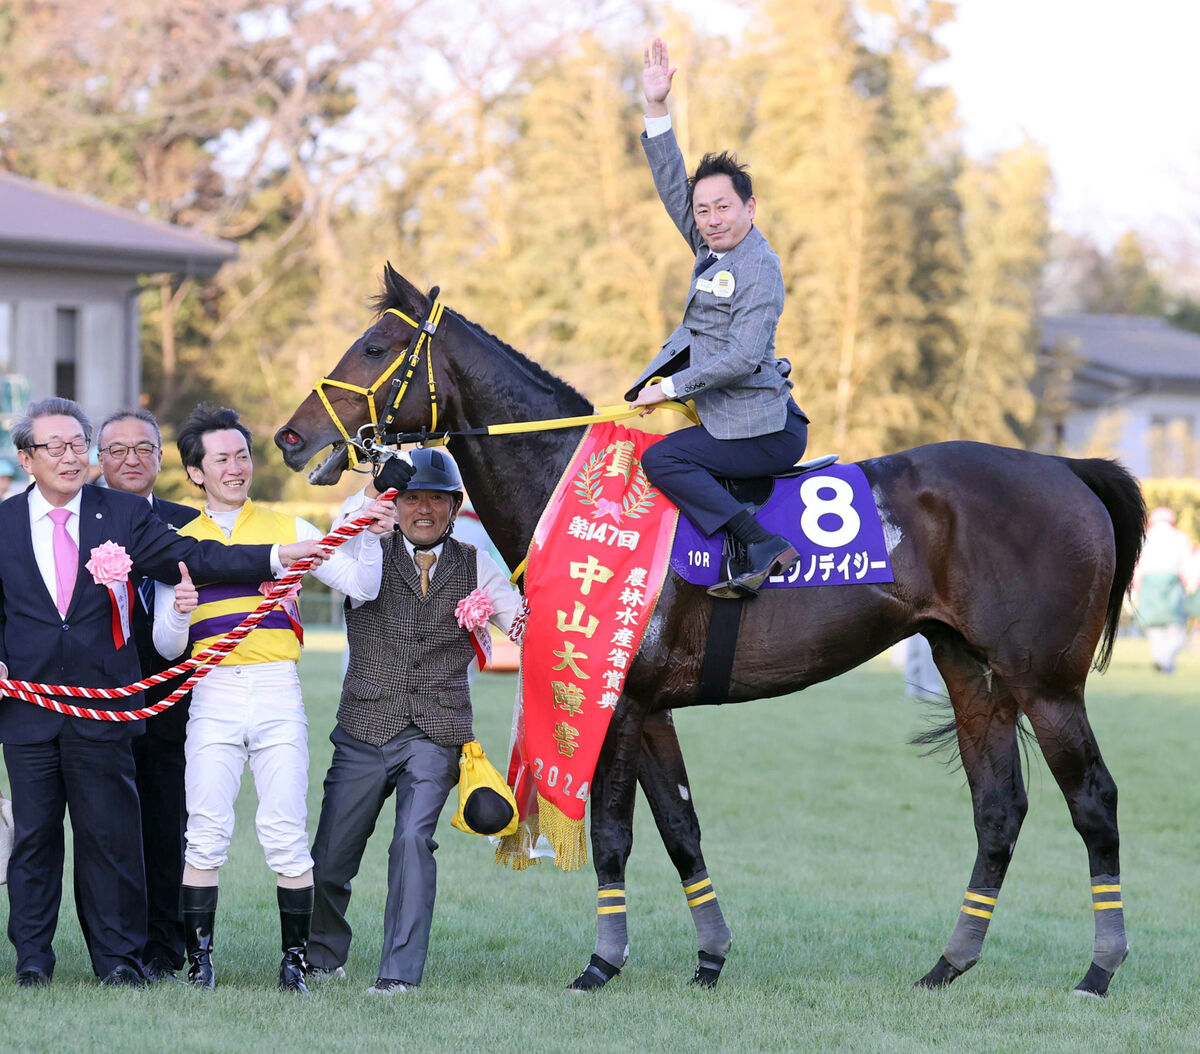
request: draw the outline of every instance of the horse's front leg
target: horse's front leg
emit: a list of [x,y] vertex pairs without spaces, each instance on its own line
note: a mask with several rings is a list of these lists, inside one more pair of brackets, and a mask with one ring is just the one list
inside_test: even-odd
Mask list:
[[611,722],[596,765],[590,798],[592,854],[598,881],[597,938],[594,952],[587,966],[567,987],[567,991],[593,991],[602,987],[618,974],[628,957],[625,891],[625,868],[632,847],[634,805],[642,747],[642,732],[645,714],[637,702],[625,695]]
[[681,750],[670,710],[648,715],[644,723],[639,780],[649,803],[665,847],[678,872],[697,933],[698,961],[691,983],[710,988],[716,985],[732,943],[732,934],[724,918],[701,852],[701,835]]

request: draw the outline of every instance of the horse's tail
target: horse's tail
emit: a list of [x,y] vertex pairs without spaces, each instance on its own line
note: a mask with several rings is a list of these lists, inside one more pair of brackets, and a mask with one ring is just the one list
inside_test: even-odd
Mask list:
[[1146,525],[1146,507],[1140,485],[1128,470],[1117,461],[1108,459],[1079,459],[1057,458],[1094,492],[1104,505],[1112,522],[1116,552],[1116,564],[1108,601],[1105,625],[1095,665],[1102,672],[1109,664],[1125,595],[1129,589],[1144,540]]

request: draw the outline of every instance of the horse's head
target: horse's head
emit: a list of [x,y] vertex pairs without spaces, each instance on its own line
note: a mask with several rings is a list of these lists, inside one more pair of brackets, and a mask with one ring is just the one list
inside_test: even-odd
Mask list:
[[[302,469],[317,452],[332,444],[334,449],[309,476],[310,482],[320,485],[333,485],[351,462],[347,439],[357,439],[360,429],[383,418],[389,399],[397,392],[392,383],[405,376],[407,353],[418,327],[430,310],[431,300],[394,270],[390,263],[385,267],[383,292],[373,299],[378,318],[348,349],[332,371],[320,381],[274,438],[287,465],[296,472]],[[426,365],[430,360],[424,357],[409,387],[416,389],[405,398],[395,423],[395,431],[415,431],[430,424]]]

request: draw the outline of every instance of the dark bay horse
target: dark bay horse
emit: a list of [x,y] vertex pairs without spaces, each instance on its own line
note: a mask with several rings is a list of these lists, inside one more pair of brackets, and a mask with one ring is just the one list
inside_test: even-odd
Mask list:
[[[861,463],[892,538],[893,584],[770,590],[744,606],[730,682],[729,703],[782,695],[843,673],[916,632],[928,639],[952,701],[958,746],[972,796],[978,850],[962,907],[943,955],[917,985],[943,987],[975,963],[1027,808],[1018,743],[1018,718],[1027,718],[1086,847],[1097,924],[1092,963],[1076,992],[1103,996],[1127,949],[1120,895],[1117,789],[1101,757],[1084,706],[1084,683],[1094,657],[1106,664],[1144,533],[1144,505],[1138,483],[1118,464],[1104,460],[1071,460],[966,441],[926,446]],[[600,888],[621,888],[631,844],[635,791],[640,782],[681,881],[706,873],[688,781],[669,711],[695,703],[713,600],[670,572],[609,728],[591,790],[591,845]],[[410,353],[416,323],[428,317],[433,302],[388,266],[375,323],[348,349],[326,383],[322,381],[275,437],[288,465],[298,471],[330,443],[334,450],[310,476],[314,483],[333,484],[348,463],[343,434],[385,415],[388,387],[374,382]],[[446,309],[424,350],[431,358],[440,430],[588,414],[591,404],[566,384],[455,312]],[[511,567],[523,560],[539,515],[582,436],[576,428],[514,435],[455,437],[448,443],[484,525]],[[730,932],[719,911],[697,912],[698,893],[689,892],[701,952],[695,980],[714,984],[730,946]],[[396,409],[392,432],[414,432],[431,424],[425,360]],[[599,987],[624,963],[611,949],[598,970],[584,971],[573,987]]]

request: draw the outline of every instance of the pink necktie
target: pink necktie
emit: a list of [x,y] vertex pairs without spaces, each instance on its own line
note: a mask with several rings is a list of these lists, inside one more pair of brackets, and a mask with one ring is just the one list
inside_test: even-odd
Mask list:
[[68,520],[73,513],[67,509],[53,509],[48,515],[54,524],[53,539],[53,552],[56,570],[57,606],[60,616],[65,616],[74,590],[77,575],[79,554],[77,543],[71,538],[66,525]]

